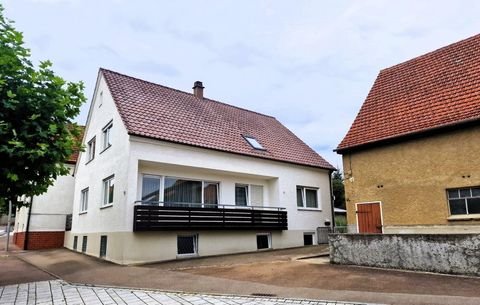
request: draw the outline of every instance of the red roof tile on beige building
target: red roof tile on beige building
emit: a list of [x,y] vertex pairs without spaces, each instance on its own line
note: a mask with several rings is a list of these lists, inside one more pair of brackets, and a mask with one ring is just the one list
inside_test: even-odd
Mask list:
[[[100,72],[104,77],[123,121],[129,134],[144,137],[183,144],[221,151],[279,161],[327,169],[334,169],[331,165],[273,117],[236,107],[206,98],[197,98],[192,94],[128,76],[102,68]],[[252,135],[266,150],[254,149],[243,137]]]
[[340,153],[355,148],[421,132],[480,119],[480,34],[458,42],[381,71],[350,129],[347,134],[337,148]]

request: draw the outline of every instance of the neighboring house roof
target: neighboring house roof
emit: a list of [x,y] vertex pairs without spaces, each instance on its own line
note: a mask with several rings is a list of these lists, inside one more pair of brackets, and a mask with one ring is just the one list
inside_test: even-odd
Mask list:
[[[76,164],[77,161],[80,153],[80,149],[76,149],[69,158],[66,163],[69,164]],[[85,129],[85,126],[78,125],[80,126],[78,126],[81,130],[81,131],[78,137],[79,142],[81,142],[82,141]]]
[[[123,121],[129,134],[144,137],[250,156],[279,161],[327,169],[335,169],[331,165],[273,117],[236,107],[206,98],[198,98],[192,94],[121,74],[101,68],[100,72],[104,77]],[[254,149],[243,137],[252,135],[266,150]]]
[[440,128],[478,120],[480,119],[480,34],[447,46],[381,71],[350,129],[347,134],[337,148],[338,153],[391,139],[425,132]]

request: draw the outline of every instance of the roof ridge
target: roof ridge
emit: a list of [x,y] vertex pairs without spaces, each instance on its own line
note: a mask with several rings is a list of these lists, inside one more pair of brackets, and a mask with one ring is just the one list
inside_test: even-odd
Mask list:
[[476,39],[476,38],[480,38],[480,34],[476,34],[467,38],[454,42],[442,47],[440,47],[432,51],[427,52],[410,59],[406,60],[402,62],[389,67],[384,68],[380,70],[380,74],[381,72],[396,68],[397,68],[406,64],[408,64],[412,62],[431,55],[438,52],[442,51],[442,50],[450,48],[455,45],[459,45],[467,42],[468,41]]
[[[136,80],[165,88],[171,90],[179,92],[183,94],[194,96],[194,94],[181,90],[167,86],[154,82],[139,78],[115,71],[108,69],[100,67],[99,70],[117,74],[128,78]],[[233,105],[223,102],[209,98],[204,98],[202,99],[215,103],[221,104],[230,107],[245,111],[270,118],[277,119],[273,116],[272,116],[255,111],[250,110],[248,109]]]

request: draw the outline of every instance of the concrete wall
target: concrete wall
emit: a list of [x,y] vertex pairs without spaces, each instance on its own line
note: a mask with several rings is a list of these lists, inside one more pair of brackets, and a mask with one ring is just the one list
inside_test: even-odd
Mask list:
[[[76,251],[80,252],[82,248],[82,244],[83,236],[87,236],[87,247],[86,254],[92,256],[98,257],[100,250],[100,236],[105,234],[108,238],[106,255],[105,259],[120,264],[138,264],[150,262],[174,260],[180,258],[177,254],[177,235],[198,234],[198,256],[207,256],[236,253],[253,252],[257,251],[256,236],[258,232],[252,231],[182,231],[160,232],[140,232],[136,233],[128,232],[106,232],[90,233],[74,232],[66,232],[64,246],[73,250],[73,241],[75,236],[79,237]],[[289,230],[287,231],[277,231],[271,232],[271,249],[278,249],[303,246],[303,233],[314,233],[310,230]],[[313,240],[316,241],[316,235]]]
[[331,263],[401,269],[480,276],[480,236],[475,234],[385,234],[330,234],[329,238]]
[[[475,229],[475,233],[480,233],[480,214],[450,217],[447,198],[446,189],[476,186],[480,186],[480,159],[477,154],[480,149],[480,127],[470,127],[463,130],[459,130],[428,137],[371,149],[350,153],[343,155],[343,161],[345,176],[345,186],[348,216],[348,223],[352,231],[356,231],[356,223],[355,204],[363,202],[381,201],[382,205],[384,232],[464,232],[466,226],[472,226],[469,230]],[[413,226],[423,226],[422,230],[416,231]],[[459,226],[456,228],[449,228],[444,226]]]

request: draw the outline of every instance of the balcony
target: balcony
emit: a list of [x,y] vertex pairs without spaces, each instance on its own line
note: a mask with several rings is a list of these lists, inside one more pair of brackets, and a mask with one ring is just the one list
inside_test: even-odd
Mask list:
[[183,203],[174,203],[148,202],[136,201],[134,208],[134,222],[133,231],[137,232],[146,231],[192,230],[288,230],[287,217],[287,212],[284,208],[255,206],[215,205],[207,205]]

